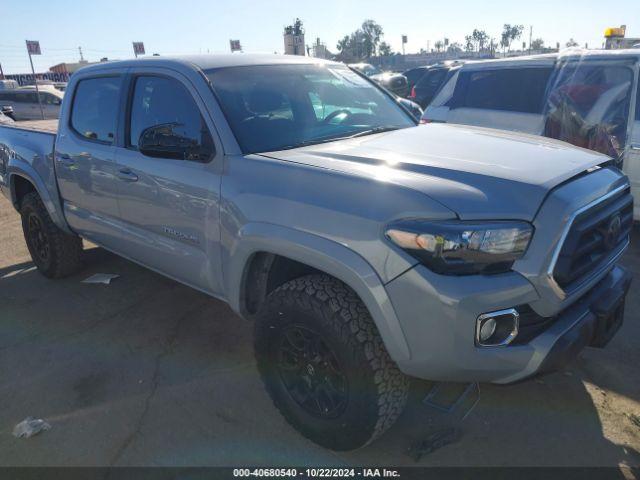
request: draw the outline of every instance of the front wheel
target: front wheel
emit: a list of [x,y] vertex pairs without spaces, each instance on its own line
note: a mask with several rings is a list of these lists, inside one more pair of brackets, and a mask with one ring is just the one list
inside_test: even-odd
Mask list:
[[22,199],[20,211],[23,231],[26,243],[32,259],[40,273],[49,278],[59,278],[73,274],[81,265],[82,240],[77,236],[68,234],[59,229],[53,222],[40,198],[37,193],[33,192],[28,194]]
[[355,293],[343,283],[327,275],[310,275],[286,283],[270,294],[256,319],[255,345],[258,367],[267,390],[276,406],[288,422],[306,437],[322,446],[335,450],[352,450],[366,445],[377,438],[397,420],[407,402],[408,380],[399,370],[388,354],[367,309]]

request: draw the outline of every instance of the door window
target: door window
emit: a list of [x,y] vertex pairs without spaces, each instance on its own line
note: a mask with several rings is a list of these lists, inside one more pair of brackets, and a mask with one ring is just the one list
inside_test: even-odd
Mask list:
[[438,89],[444,80],[447,73],[447,69],[437,69],[429,72],[421,78],[416,87],[422,89],[424,89],[425,93],[431,95],[435,94]]
[[639,82],[636,94],[636,100],[635,115],[635,119],[640,122],[640,82]]
[[624,149],[630,110],[633,75],[632,69],[624,65],[596,64],[586,61],[561,64],[554,82],[549,91],[546,109],[545,135],[618,158]]
[[61,104],[61,99],[58,97],[52,94],[48,93],[44,93],[40,93],[41,100],[44,105],[52,105],[57,106]]
[[15,94],[11,93],[0,93],[0,101],[7,102],[15,102]]
[[31,93],[19,93],[15,94],[12,100],[17,103],[38,103],[37,97],[35,92]]
[[545,92],[552,68],[506,68],[493,70],[481,70],[465,74],[467,84],[462,107],[474,108],[507,111],[538,114],[542,112]]
[[213,140],[197,105],[189,92],[179,81],[169,78],[154,76],[138,76],[135,81],[134,91],[130,111],[130,115],[128,146],[137,149],[141,137],[149,128],[167,126],[166,132],[170,132],[171,141],[181,145],[189,146],[189,154],[183,159],[198,161],[206,161],[210,160],[214,152]]
[[120,85],[121,81],[120,77],[101,77],[82,80],[78,83],[73,100],[71,119],[71,128],[86,139],[113,144],[119,108]]

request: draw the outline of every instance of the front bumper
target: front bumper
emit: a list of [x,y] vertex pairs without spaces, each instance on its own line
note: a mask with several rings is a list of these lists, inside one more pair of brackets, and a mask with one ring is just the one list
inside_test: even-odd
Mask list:
[[557,314],[543,331],[524,344],[513,344],[503,347],[476,348],[474,341],[476,320],[479,314],[531,303],[539,298],[533,286],[520,274],[513,272],[492,277],[445,277],[437,275],[422,266],[418,266],[387,284],[386,288],[409,344],[411,358],[398,361],[399,368],[408,375],[431,380],[475,382],[511,383],[537,374],[556,370],[571,360],[587,345],[604,346],[620,327],[624,308],[624,300],[631,282],[631,276],[623,267],[615,266],[588,292]]

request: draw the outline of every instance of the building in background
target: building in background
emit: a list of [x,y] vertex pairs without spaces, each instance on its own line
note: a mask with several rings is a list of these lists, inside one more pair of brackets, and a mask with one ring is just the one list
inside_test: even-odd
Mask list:
[[294,24],[289,26],[286,26],[284,30],[284,38],[285,54],[290,55],[297,55],[304,56],[306,55],[305,46],[305,39],[302,21],[297,17]]
[[[51,72],[65,74],[71,74],[83,67],[90,64],[87,60],[82,60],[75,63],[61,63],[53,66],[49,68],[50,73]],[[95,63],[97,62],[90,62]]]
[[619,27],[613,27],[605,29],[605,49],[620,49],[640,47],[640,38],[626,38],[626,25],[622,25]]
[[329,51],[326,46],[326,44],[322,43],[318,37],[315,42],[312,46],[312,56],[317,58],[326,59],[330,59],[334,56]]

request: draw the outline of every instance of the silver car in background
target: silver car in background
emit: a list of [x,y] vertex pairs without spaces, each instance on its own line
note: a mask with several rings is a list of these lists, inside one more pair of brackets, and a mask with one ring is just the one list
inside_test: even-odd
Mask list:
[[[37,94],[35,87],[22,87],[16,89],[0,90],[0,105],[12,106],[16,121],[43,119]],[[38,86],[44,119],[55,119],[59,117],[62,100],[64,93],[52,86]]]

